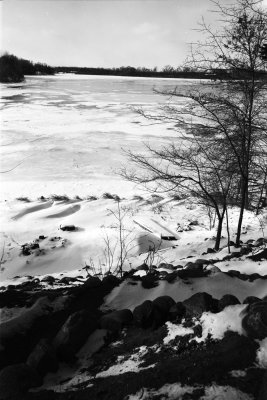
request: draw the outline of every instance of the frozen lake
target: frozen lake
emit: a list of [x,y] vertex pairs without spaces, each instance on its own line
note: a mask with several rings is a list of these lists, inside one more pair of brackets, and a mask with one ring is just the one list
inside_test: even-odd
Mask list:
[[126,195],[133,191],[133,185],[123,181],[115,173],[120,166],[128,162],[122,149],[127,150],[143,151],[145,142],[158,146],[174,140],[177,134],[170,125],[154,124],[136,114],[132,107],[143,107],[152,110],[165,101],[164,97],[154,93],[152,89],[170,89],[175,86],[184,88],[197,83],[191,80],[93,76],[65,75],[40,77],[28,77],[23,84],[1,85],[1,171],[12,170],[7,173],[1,173],[1,199],[8,199],[21,196],[36,198],[42,195],[58,194],[79,195],[101,194],[106,191]]

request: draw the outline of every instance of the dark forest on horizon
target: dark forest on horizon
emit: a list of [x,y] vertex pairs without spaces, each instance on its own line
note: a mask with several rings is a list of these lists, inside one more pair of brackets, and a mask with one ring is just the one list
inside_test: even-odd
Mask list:
[[[159,70],[155,67],[151,69],[150,68],[142,67],[123,66],[114,68],[90,67],[59,66],[53,67],[43,63],[35,63],[29,60],[23,59],[7,53],[5,53],[0,58],[0,83],[12,83],[21,82],[25,79],[25,75],[53,75],[57,73],[71,73],[79,75],[95,75],[141,77],[170,78],[201,79],[233,79],[237,78],[230,71],[223,69],[197,71],[189,66],[180,66],[176,68],[168,65]],[[264,77],[266,80],[267,72],[263,71],[258,73],[258,77]],[[242,71],[240,71],[238,78],[242,75]],[[266,53],[266,47],[262,51]]]

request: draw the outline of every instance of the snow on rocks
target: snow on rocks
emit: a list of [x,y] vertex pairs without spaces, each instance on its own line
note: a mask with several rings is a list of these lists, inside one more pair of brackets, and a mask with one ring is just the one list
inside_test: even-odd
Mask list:
[[168,332],[168,335],[164,338],[163,342],[165,345],[168,344],[174,339],[178,336],[182,336],[189,335],[194,333],[194,331],[192,328],[188,328],[184,327],[181,325],[174,324],[170,322],[167,322],[166,324]]
[[164,399],[173,400],[182,400],[186,394],[195,394],[203,392],[205,393],[202,395],[200,394],[198,398],[200,400],[212,400],[216,399],[221,400],[253,400],[252,396],[246,394],[235,388],[228,386],[224,386],[212,385],[201,390],[201,387],[197,386],[183,386],[180,384],[174,383],[176,384],[167,384],[157,390],[155,389],[149,389],[145,388],[136,393],[132,395],[127,396],[127,400],[151,400],[160,398]]
[[146,354],[147,350],[146,346],[141,346],[137,351],[136,353],[131,355],[130,358],[125,360],[125,356],[119,356],[115,364],[111,366],[108,370],[102,371],[97,374],[96,374],[95,378],[103,378],[105,377],[118,375],[127,373],[128,372],[132,372],[139,373],[139,371],[154,367],[154,365],[150,365],[146,367],[142,367],[140,364],[142,363],[142,357]]

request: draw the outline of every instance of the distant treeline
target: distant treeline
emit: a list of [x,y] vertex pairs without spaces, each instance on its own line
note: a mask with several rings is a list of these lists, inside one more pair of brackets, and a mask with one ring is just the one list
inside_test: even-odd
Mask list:
[[[237,79],[244,78],[242,71],[239,71],[238,76],[234,76],[231,71],[223,69],[200,71],[196,71],[189,67],[178,67],[176,69],[169,65],[160,70],[156,68],[151,69],[143,67],[138,67],[124,66],[116,68],[103,68],[81,67],[61,67],[63,66],[52,67],[42,63],[34,63],[31,61],[19,58],[13,55],[5,54],[0,57],[0,82],[7,83],[16,82],[20,82],[24,80],[24,75],[52,75],[56,73],[70,73],[88,75],[122,76],[137,77],[150,77],[169,78],[206,79]],[[257,77],[266,79],[267,75],[266,72],[258,72]]]
[[166,67],[161,70],[157,70],[157,68],[150,69],[143,67],[137,67],[125,66],[116,68],[101,68],[79,67],[54,67],[54,71],[57,73],[71,73],[87,75],[95,75],[118,76],[143,77],[153,77],[176,78],[207,78],[208,73],[204,72],[198,72],[194,71],[189,68],[179,68],[175,69],[171,67]]
[[34,63],[31,61],[19,58],[13,55],[6,53],[0,57],[0,82],[4,83],[21,82],[24,80],[24,75],[49,75],[54,74],[54,69],[46,64],[40,63]]

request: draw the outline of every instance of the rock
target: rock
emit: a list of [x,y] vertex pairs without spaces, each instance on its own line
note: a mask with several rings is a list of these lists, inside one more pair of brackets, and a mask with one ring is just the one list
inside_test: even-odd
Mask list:
[[41,337],[47,335],[53,335],[58,330],[60,325],[66,314],[66,298],[61,296],[53,301],[49,300],[48,297],[41,297],[34,303],[32,307],[28,308],[20,315],[2,323],[0,331],[0,347],[4,348],[5,356],[0,361],[1,366],[18,363],[25,360]]
[[267,238],[261,237],[263,238],[259,238],[254,242],[254,246],[256,247],[263,246],[266,242],[267,244]]
[[44,277],[41,279],[41,282],[45,282],[51,285],[57,280],[52,276],[48,275]]
[[144,271],[148,271],[149,269],[148,265],[145,263],[142,264],[136,268],[137,271],[144,270]]
[[250,296],[246,297],[243,301],[243,304],[251,304],[256,303],[261,301],[261,299],[255,296]]
[[208,265],[205,269],[205,271],[210,271],[208,272],[213,274],[220,272],[221,272],[220,268],[219,268],[216,266],[212,264]]
[[260,388],[258,398],[257,396],[257,400],[266,400],[267,398],[267,371],[265,371]]
[[171,321],[178,320],[176,319],[180,320],[185,316],[186,310],[186,309],[182,302],[178,302],[172,306],[169,311],[169,313]]
[[216,253],[216,251],[212,248],[208,248],[206,252],[208,254]]
[[204,292],[200,292],[195,294],[183,302],[184,307],[185,305],[186,311],[186,316],[191,317],[196,317],[200,316],[203,312],[207,311],[211,311],[213,312],[217,311],[217,307],[218,301],[215,299],[210,295]]
[[121,282],[121,280],[117,277],[111,274],[110,274],[106,276],[105,276],[102,281],[102,284],[111,287],[109,288],[114,288],[114,287],[119,285]]
[[70,277],[66,276],[62,278],[57,282],[65,285],[70,285],[72,283],[77,281],[77,279],[73,277]]
[[32,351],[27,360],[26,364],[33,369],[42,377],[49,372],[56,372],[58,368],[58,362],[55,350],[51,344],[49,343],[47,339],[41,339]]
[[162,268],[170,270],[174,270],[174,268],[172,264],[164,263],[160,263],[158,266],[158,268]]
[[248,259],[250,259],[254,261],[256,261],[267,260],[267,248],[265,248],[265,249],[255,254],[248,257]]
[[102,281],[97,277],[89,277],[84,283],[82,286],[82,287],[87,289],[92,288],[97,288],[101,286],[102,286]]
[[203,271],[203,264],[197,264],[194,262],[189,262],[185,265],[184,270],[193,271]]
[[200,265],[206,265],[210,264],[210,261],[205,259],[198,259],[193,263]]
[[84,343],[88,337],[97,327],[97,320],[96,315],[86,310],[82,310],[74,313],[68,318],[59,331],[54,339],[53,344],[56,349],[59,356],[61,360],[68,361],[73,361],[75,358],[75,354],[80,348]]
[[143,328],[147,328],[152,326],[154,321],[154,305],[152,301],[148,300],[147,300],[133,310],[133,318],[135,325],[139,326]]
[[150,289],[155,287],[158,286],[158,277],[155,275],[151,273],[149,273],[141,278],[142,286],[142,287],[146,289]]
[[168,272],[164,278],[164,280],[165,280],[169,283],[173,283],[176,279],[178,277],[178,273],[175,271],[173,272],[168,274]]
[[168,320],[170,316],[169,315],[169,311],[172,306],[175,305],[175,301],[169,296],[160,296],[153,301],[154,309],[154,322],[153,327],[156,327],[160,326]]
[[242,326],[245,331],[249,337],[256,339],[264,339],[267,335],[267,301],[262,301],[248,305],[245,311],[246,315],[244,317],[242,321]]
[[100,318],[99,323],[100,328],[108,330],[112,332],[119,332],[124,326],[128,325],[132,322],[133,318],[133,316],[132,312],[128,309],[122,309],[124,310],[120,310],[109,313]]
[[218,311],[221,311],[226,307],[233,305],[240,304],[240,302],[235,296],[230,294],[226,294],[219,300],[218,305]]
[[60,226],[60,230],[65,231],[75,231],[76,229],[75,225],[66,225],[64,226]]
[[22,364],[14,364],[6,367],[0,371],[0,393],[1,399],[6,399],[10,398],[15,399],[20,399],[24,395],[25,395],[30,388],[36,387],[40,386],[42,382],[40,378],[37,374],[32,368],[25,364],[21,363]]

